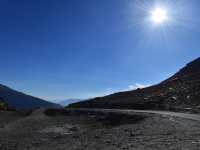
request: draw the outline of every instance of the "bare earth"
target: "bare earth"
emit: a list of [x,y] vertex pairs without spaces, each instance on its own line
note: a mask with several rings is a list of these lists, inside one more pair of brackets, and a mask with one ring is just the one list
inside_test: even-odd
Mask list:
[[50,111],[48,112],[44,110],[37,110],[27,117],[14,112],[0,112],[0,150],[200,150],[200,130],[199,121],[195,121],[163,115],[137,113],[130,115],[125,115],[118,113],[93,113],[63,112]]

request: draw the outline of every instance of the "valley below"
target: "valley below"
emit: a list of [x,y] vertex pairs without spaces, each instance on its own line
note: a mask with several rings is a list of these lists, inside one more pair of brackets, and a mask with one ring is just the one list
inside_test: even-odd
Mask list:
[[125,111],[85,110],[71,109],[39,109],[27,114],[23,114],[15,112],[4,111],[0,112],[0,149],[3,150],[75,150],[152,150],[198,150],[200,145],[200,130],[199,121],[194,119],[193,120],[166,114],[156,114],[144,112],[134,112],[128,113]]

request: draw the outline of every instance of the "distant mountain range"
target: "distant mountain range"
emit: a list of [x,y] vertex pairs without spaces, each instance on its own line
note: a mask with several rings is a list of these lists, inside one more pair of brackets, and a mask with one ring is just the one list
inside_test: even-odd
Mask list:
[[44,107],[59,107],[59,105],[57,104],[46,101],[39,98],[34,97],[12,89],[8,87],[1,84],[0,85],[0,99],[1,99],[7,103],[7,104],[13,108],[18,109],[32,109]]
[[174,75],[168,79],[156,85],[145,88],[135,90],[131,91],[117,93],[103,97],[94,98],[87,101],[76,103],[69,106],[74,107],[97,108],[119,108],[142,109],[150,109],[173,110],[183,110],[190,109],[200,111],[200,58],[199,58],[188,64]]
[[80,99],[70,98],[72,99],[69,99],[58,101],[58,105],[59,104],[62,106],[68,106],[70,104],[76,103],[84,100]]

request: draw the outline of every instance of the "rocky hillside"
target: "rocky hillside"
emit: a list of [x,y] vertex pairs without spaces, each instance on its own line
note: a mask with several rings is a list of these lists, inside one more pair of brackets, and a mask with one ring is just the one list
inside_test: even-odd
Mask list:
[[171,110],[169,109],[178,110],[200,110],[200,57],[187,65],[179,71],[173,76],[166,80],[156,85],[142,89],[139,89],[132,91],[117,93],[108,96],[92,99],[84,102],[76,103],[69,106],[73,107],[106,108],[120,108],[143,109],[160,109]]

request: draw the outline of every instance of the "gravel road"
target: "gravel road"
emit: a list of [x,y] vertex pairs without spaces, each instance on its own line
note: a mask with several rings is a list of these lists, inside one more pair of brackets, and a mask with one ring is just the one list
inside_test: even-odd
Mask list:
[[196,121],[200,121],[200,114],[196,114],[184,113],[177,112],[163,111],[146,110],[138,110],[122,109],[71,109],[74,110],[80,111],[85,112],[83,111],[90,112],[109,112],[122,113],[131,115],[132,114],[134,115],[136,113],[154,114],[165,115],[169,116],[178,117],[186,119],[194,120]]
[[200,130],[199,121],[163,114],[155,114],[148,112],[135,112],[131,111],[123,112],[112,112],[108,110],[102,111],[87,111],[81,112],[77,110],[64,110],[60,111],[56,110],[38,110],[27,116],[21,116],[16,113],[4,112],[5,113],[0,112],[0,115],[7,116],[0,119],[0,149],[3,150],[74,150],[199,150],[200,144]]

